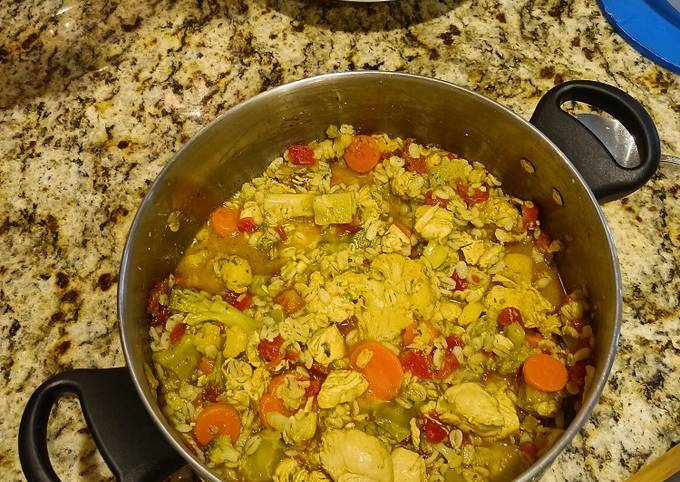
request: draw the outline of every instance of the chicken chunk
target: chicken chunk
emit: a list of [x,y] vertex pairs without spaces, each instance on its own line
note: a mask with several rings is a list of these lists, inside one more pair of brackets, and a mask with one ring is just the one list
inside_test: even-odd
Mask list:
[[335,482],[359,481],[364,482],[394,482],[392,457],[387,449],[379,439],[356,429],[349,430],[332,430],[323,435],[322,439],[320,457],[323,467]]
[[332,408],[341,403],[351,402],[363,394],[368,388],[368,381],[359,373],[352,370],[333,370],[328,376],[322,385],[319,393],[317,399],[318,404],[320,408],[325,409]]
[[437,206],[426,206],[417,207],[415,214],[416,220],[415,229],[424,239],[431,240],[442,240],[447,237],[454,227],[452,214],[445,209]]
[[331,326],[318,330],[311,339],[308,344],[308,348],[314,359],[323,366],[327,366],[334,361],[342,358],[345,354],[345,343],[344,339],[336,326]]
[[426,467],[425,462],[421,456],[415,452],[406,449],[398,446],[392,453],[393,475],[395,481],[404,482],[424,482],[426,479]]
[[471,381],[450,387],[437,401],[436,410],[441,420],[454,424],[464,431],[471,432],[484,437],[496,437],[503,438],[519,430],[519,419],[514,405],[503,389],[492,395],[479,384]]

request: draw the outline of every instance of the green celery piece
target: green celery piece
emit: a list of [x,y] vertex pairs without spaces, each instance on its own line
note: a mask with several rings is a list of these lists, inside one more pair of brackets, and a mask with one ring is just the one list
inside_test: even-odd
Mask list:
[[270,430],[266,430],[261,433],[261,441],[256,451],[245,458],[243,467],[246,478],[249,482],[264,482],[272,480],[275,469],[283,456],[283,447],[278,433]]
[[264,196],[263,205],[264,210],[269,214],[278,218],[281,217],[285,218],[292,217],[310,217],[314,215],[314,195],[309,193],[297,194],[287,194],[269,193]]
[[338,224],[346,224],[351,222],[356,210],[356,205],[354,193],[350,192],[343,192],[341,193],[336,193],[321,195],[314,198],[313,208],[314,212],[314,222],[319,225]]
[[174,372],[181,381],[185,381],[189,378],[196,368],[200,357],[200,354],[193,343],[193,336],[186,334],[175,344],[164,350],[157,352],[152,355],[153,360],[165,368]]
[[410,420],[415,414],[414,409],[406,409],[396,404],[385,404],[376,409],[374,416],[376,424],[400,442],[411,436],[410,425]]

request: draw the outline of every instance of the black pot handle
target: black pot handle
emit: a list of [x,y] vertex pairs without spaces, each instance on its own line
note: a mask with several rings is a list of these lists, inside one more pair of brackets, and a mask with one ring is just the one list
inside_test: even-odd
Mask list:
[[[540,100],[530,121],[561,149],[582,175],[599,201],[604,203],[623,197],[639,188],[649,180],[656,170],[660,160],[660,143],[656,128],[646,109],[632,97],[618,88],[594,81],[576,80],[561,84],[548,91]],[[577,101],[586,103],[605,111],[623,124],[633,137],[637,146],[641,162],[639,166],[632,168],[625,168],[619,165],[600,139],[578,120],[563,110],[560,105],[568,101]]]
[[107,369],[82,369],[65,372],[52,377],[35,390],[26,406],[19,427],[19,455],[24,474],[29,482],[60,482],[49,460],[47,445],[47,424],[52,407],[63,394],[71,393],[78,396],[87,424],[104,459],[116,478],[121,481],[158,481],[170,475],[185,463],[174,448],[168,443],[143,406],[126,367]]

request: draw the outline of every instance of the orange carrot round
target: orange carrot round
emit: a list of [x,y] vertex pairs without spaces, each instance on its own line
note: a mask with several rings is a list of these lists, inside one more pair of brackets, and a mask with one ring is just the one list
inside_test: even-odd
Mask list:
[[[365,341],[358,344],[353,350],[351,354],[350,359],[353,368],[360,372],[367,380],[369,384],[369,392],[376,398],[387,401],[395,398],[399,392],[402,383],[403,375],[403,370],[400,362],[397,356],[384,345],[375,341]],[[360,355],[365,350],[369,350],[372,354],[371,358],[365,366],[361,367],[356,363]]]
[[540,333],[528,330],[525,337],[528,345],[532,347],[537,347],[540,342],[545,340],[545,339]]
[[566,386],[568,378],[568,373],[564,364],[560,361],[552,356],[541,353],[532,355],[524,362],[523,369],[523,375],[526,383],[537,390],[547,392],[555,392],[559,391]]
[[207,445],[215,436],[220,434],[229,436],[232,444],[236,444],[240,431],[240,418],[238,412],[233,406],[223,403],[215,403],[206,407],[198,414],[194,430],[194,434],[199,444],[203,446]]
[[376,140],[369,136],[359,135],[353,138],[351,143],[344,152],[344,159],[348,167],[358,173],[366,173],[372,170],[378,163],[381,156],[381,152],[378,144]]
[[213,211],[210,216],[210,224],[214,232],[220,236],[225,237],[229,237],[238,234],[239,210],[231,208],[221,207]]
[[198,365],[198,369],[204,374],[208,374],[212,372],[214,368],[215,364],[214,359],[206,356],[202,356],[199,360]]
[[410,345],[414,340],[417,334],[416,329],[415,323],[412,323],[406,327],[403,333],[403,342],[404,346]]
[[267,428],[269,425],[266,419],[266,414],[273,412],[277,412],[287,416],[291,416],[294,412],[286,408],[282,400],[275,396],[275,389],[285,381],[285,375],[278,375],[271,380],[266,391],[260,399],[258,403],[258,410],[261,423]]

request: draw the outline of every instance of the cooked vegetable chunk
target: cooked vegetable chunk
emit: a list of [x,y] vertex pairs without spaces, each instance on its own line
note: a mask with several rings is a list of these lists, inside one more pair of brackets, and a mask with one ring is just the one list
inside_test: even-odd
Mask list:
[[314,220],[317,225],[340,224],[344,224],[351,223],[353,217],[356,211],[356,204],[353,192],[343,192],[316,196],[313,202]]
[[253,277],[250,265],[248,261],[236,255],[233,255],[226,258],[222,263],[220,270],[221,276],[229,290],[238,293],[244,293],[252,282]]
[[276,220],[287,220],[291,218],[302,217],[310,217],[314,215],[314,195],[310,194],[281,194],[269,193],[264,197],[263,206],[265,212]]

